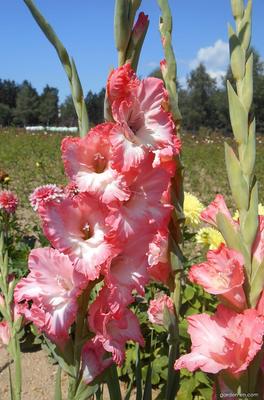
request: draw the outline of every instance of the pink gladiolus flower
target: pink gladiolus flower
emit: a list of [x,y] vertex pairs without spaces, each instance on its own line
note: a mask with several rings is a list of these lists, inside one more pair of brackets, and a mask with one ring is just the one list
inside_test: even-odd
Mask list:
[[[3,345],[7,346],[9,343],[11,336],[11,334],[9,326],[7,322],[8,321],[1,321],[0,324],[0,341],[1,341]],[[1,349],[1,344],[0,347]]]
[[150,301],[150,304],[147,312],[150,322],[159,325],[164,325],[163,317],[164,313],[165,305],[169,311],[173,314],[174,314],[174,307],[172,299],[165,294],[160,294],[158,297],[153,300]]
[[113,363],[113,358],[105,355],[107,355],[106,351],[102,345],[102,344],[97,338],[89,341],[83,346],[82,353],[82,362],[83,378],[84,382],[88,384],[90,383],[107,368]]
[[74,198],[76,196],[80,194],[80,191],[76,183],[72,182],[69,182],[64,188],[64,192],[66,196],[70,198]]
[[54,200],[55,201],[59,201],[65,196],[62,188],[61,188],[54,184],[48,184],[43,186],[37,187],[29,197],[29,200],[32,207],[35,211],[37,211],[40,205],[44,205],[46,202]]
[[108,241],[106,236],[109,230],[105,225],[105,219],[108,213],[108,209],[96,198],[87,193],[83,193],[72,198],[64,198],[60,203],[50,202],[39,208],[39,213],[43,222],[43,227],[45,234],[53,246],[63,253],[69,255],[70,259],[76,264],[76,269],[85,274],[89,280],[93,280],[99,277],[101,265],[110,258],[117,254],[116,248]]
[[139,85],[139,81],[140,82],[132,68],[130,64],[125,64],[117,69],[112,71],[109,76],[107,83],[107,94],[108,98],[111,103],[115,100],[121,100],[130,95],[130,92]]
[[148,258],[148,265],[149,263],[148,272],[152,279],[162,282],[166,284],[168,280],[171,269],[168,259],[168,231],[167,230],[163,231],[159,231],[155,236],[152,241],[149,245]]
[[139,237],[132,237],[124,244],[123,251],[107,265],[104,272],[105,276],[105,281],[108,287],[112,290],[116,287],[115,296],[115,301],[120,305],[126,306],[134,301],[131,291],[136,290],[140,295],[144,296],[145,291],[144,289],[149,279],[149,275],[147,271],[148,263],[147,254],[149,243],[154,235],[150,234],[146,234]]
[[264,259],[264,216],[259,216],[259,225],[256,236],[253,246],[252,253],[253,253],[253,257],[258,264],[262,263]]
[[215,314],[211,316],[207,314],[194,315],[187,317],[189,324],[188,331],[191,337],[192,343],[191,353],[182,356],[175,362],[174,369],[186,368],[190,371],[194,371],[200,369],[205,372],[215,374],[222,370],[226,370],[231,374],[237,376],[248,368],[249,364],[260,350],[263,344],[264,324],[264,318],[259,316],[257,310],[253,309],[247,309],[243,313],[239,314],[223,305],[219,305]]
[[89,131],[89,133],[83,138],[74,138],[70,137],[66,138],[62,141],[62,156],[64,163],[66,172],[70,178],[74,181],[82,192],[88,191],[90,193],[98,195],[104,203],[109,203],[117,199],[121,201],[129,199],[129,191],[123,176],[111,167],[111,162],[112,154],[111,145],[109,141],[109,135],[114,125],[111,123],[105,123],[97,126]]
[[68,337],[68,330],[75,319],[78,308],[77,299],[88,283],[82,274],[75,271],[72,263],[67,256],[51,248],[39,248],[31,251],[29,258],[29,275],[18,283],[15,289],[14,297],[16,302],[19,303],[23,301],[32,302],[32,305],[22,311],[27,320],[33,321],[37,327],[45,333],[56,342],[63,343]]
[[2,210],[9,214],[11,214],[15,213],[16,210],[18,205],[18,199],[16,195],[12,192],[8,190],[3,190],[1,191],[0,192],[0,210]]
[[237,228],[238,226],[237,222],[234,221],[226,205],[224,198],[221,194],[217,194],[214,201],[204,210],[202,212],[200,216],[201,220],[216,227],[217,227],[217,221],[216,223],[217,214],[220,213],[224,214],[232,224],[233,226]]
[[237,310],[243,310],[246,306],[246,300],[242,285],[244,284],[243,261],[243,257],[238,252],[229,249],[223,244],[216,250],[212,250],[207,253],[207,261],[196,265],[193,265],[189,271],[189,278],[192,282],[200,285],[209,293],[219,295],[220,299],[235,307]]
[[[162,80],[155,78],[148,78],[134,85],[127,84],[128,88],[125,92],[128,95],[116,98],[112,96],[114,99],[112,103],[112,112],[114,119],[118,124],[111,132],[110,140],[114,148],[113,155],[113,166],[118,170],[122,172],[126,172],[132,167],[137,167],[142,160],[149,149],[153,151],[169,147],[172,149],[174,154],[178,151],[175,139],[175,127],[170,114],[163,109],[167,99]],[[116,78],[119,74],[123,77],[123,69],[116,69]],[[109,89],[109,97],[111,100],[111,89]],[[136,82],[133,78],[131,81]]]
[[160,228],[166,227],[169,221],[172,207],[167,204],[161,204],[161,200],[163,193],[167,188],[170,182],[170,175],[162,168],[152,168],[153,154],[149,154],[148,158],[144,160],[137,172],[137,175],[131,183],[129,187],[131,191],[131,196],[129,200],[121,205],[113,207],[111,212],[106,219],[106,223],[112,228],[112,232],[118,232],[118,236],[123,240],[136,234],[142,234],[142,229],[144,226],[144,233],[150,232],[155,232]]
[[89,308],[89,315],[88,320],[90,329],[96,334],[96,338],[101,342],[105,350],[112,353],[113,357],[113,361],[120,365],[122,364],[125,356],[125,343],[129,340],[137,341],[139,344],[144,345],[144,340],[141,334],[139,323],[136,316],[131,311],[126,308],[119,306],[117,301],[115,307],[110,308],[109,303],[109,299],[112,295],[110,288],[104,287],[100,292],[96,299]]

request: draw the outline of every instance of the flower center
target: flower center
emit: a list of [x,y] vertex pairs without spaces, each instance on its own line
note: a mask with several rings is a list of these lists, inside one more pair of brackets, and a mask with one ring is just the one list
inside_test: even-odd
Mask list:
[[57,274],[56,279],[57,283],[59,287],[60,287],[66,291],[70,291],[71,289],[71,287],[68,283],[62,276],[58,275]]
[[84,223],[86,224],[82,227],[83,237],[84,240],[88,240],[92,235],[91,229],[89,224],[88,223]]
[[98,152],[98,153],[95,154],[93,158],[94,160],[94,169],[96,173],[100,173],[104,172],[105,169],[107,164],[107,160],[105,158],[102,154]]

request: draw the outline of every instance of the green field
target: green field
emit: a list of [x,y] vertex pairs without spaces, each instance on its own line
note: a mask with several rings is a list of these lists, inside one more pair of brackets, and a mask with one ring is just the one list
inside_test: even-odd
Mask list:
[[[9,188],[18,194],[20,201],[20,206],[19,217],[29,223],[36,217],[29,204],[28,199],[29,194],[33,191],[36,186],[49,183],[64,184],[66,181],[60,154],[60,145],[63,135],[56,133],[52,134],[36,133],[26,133],[24,130],[6,129],[0,132],[0,169],[4,169],[11,177]],[[209,138],[202,137],[185,134],[183,137],[183,160],[185,168],[185,190],[189,191],[195,194],[206,204],[212,200],[216,193],[222,193],[226,196],[229,206],[233,208],[224,163],[224,142],[226,139],[221,136],[213,136]],[[260,136],[257,140],[257,160],[256,171],[259,182],[259,187],[260,201],[264,200],[263,192],[264,150],[264,140]],[[229,143],[232,143],[231,139],[227,139]]]

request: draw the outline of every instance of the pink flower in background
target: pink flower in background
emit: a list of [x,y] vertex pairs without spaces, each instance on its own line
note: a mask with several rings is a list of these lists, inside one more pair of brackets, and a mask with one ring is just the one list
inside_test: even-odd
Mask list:
[[90,383],[107,368],[113,363],[113,359],[108,355],[102,344],[98,338],[95,338],[85,343],[82,349],[82,356],[81,354],[82,362],[83,378],[84,382],[88,384]]
[[151,278],[158,281],[162,282],[165,284],[167,283],[171,271],[171,267],[168,258],[168,230],[163,230],[165,231],[160,231],[154,236],[153,241],[149,244],[148,259],[148,272]]
[[174,313],[174,307],[172,299],[165,294],[160,294],[158,297],[153,300],[150,301],[150,304],[147,312],[150,322],[159,325],[164,325],[164,320],[163,318],[165,306],[173,315]]
[[21,280],[16,286],[14,296],[16,304],[24,301],[29,302],[28,307],[21,311],[25,316],[27,320],[30,320],[56,342],[64,342],[68,337],[68,330],[75,319],[78,307],[77,299],[89,282],[83,277],[83,275],[75,271],[72,263],[67,256],[51,248],[32,249],[29,258],[29,275]]
[[9,214],[11,214],[15,213],[16,210],[18,205],[18,199],[16,195],[12,192],[9,190],[3,190],[1,191],[0,192],[0,210],[2,210]]
[[263,343],[264,327],[264,318],[259,316],[257,310],[253,309],[247,309],[243,313],[239,314],[223,305],[219,305],[215,314],[211,316],[206,314],[193,315],[187,318],[189,324],[188,331],[191,337],[192,343],[191,353],[181,356],[175,363],[174,369],[187,368],[190,372],[200,369],[205,372],[215,374],[222,370],[226,370],[233,375],[238,375],[247,369],[250,363],[261,348]]
[[46,202],[54,200],[55,201],[59,201],[64,197],[65,197],[63,189],[54,184],[48,184],[36,188],[33,192],[29,197],[29,200],[32,207],[35,211],[37,211],[40,205],[44,205]]
[[87,191],[92,194],[97,194],[104,203],[109,203],[117,199],[121,201],[128,200],[130,194],[123,176],[111,167],[111,163],[112,152],[109,137],[111,131],[114,125],[111,123],[105,123],[97,126],[89,131],[89,133],[83,138],[76,138],[68,137],[63,140],[61,148],[66,173],[77,185],[81,192]]
[[1,321],[0,324],[0,349],[1,347],[1,343],[6,346],[8,345],[11,337],[11,334],[9,326],[7,322],[8,321]]
[[109,230],[105,225],[105,219],[108,214],[108,209],[95,197],[87,193],[83,193],[76,196],[72,199],[68,198],[63,199],[60,203],[50,202],[39,208],[39,213],[43,223],[43,227],[45,234],[53,246],[61,252],[68,255],[72,261],[76,264],[76,269],[85,274],[90,281],[98,278],[102,264],[110,258],[116,255],[117,251],[115,247],[107,238],[107,234]]
[[207,253],[207,261],[196,265],[193,265],[189,271],[188,277],[192,282],[200,285],[209,293],[217,295],[223,300],[233,306],[237,309],[242,310],[246,307],[246,300],[243,288],[244,279],[243,264],[244,264],[242,255],[235,251],[229,249],[223,244],[216,250],[212,250]]
[[139,323],[133,312],[124,307],[119,305],[117,300],[115,307],[109,305],[109,299],[112,295],[111,291],[108,287],[103,287],[96,299],[91,305],[89,309],[89,314],[88,321],[90,330],[96,334],[96,338],[101,342],[105,350],[112,353],[113,357],[113,361],[119,365],[123,362],[125,355],[125,345],[128,340],[137,341],[140,345],[144,345],[144,340],[141,334]]
[[226,205],[224,198],[221,194],[217,194],[213,202],[211,202],[209,206],[204,210],[202,212],[200,216],[201,220],[216,227],[217,227],[217,221],[216,223],[217,214],[220,213],[224,214],[232,224],[233,226],[237,228],[238,227],[238,223],[234,221]]

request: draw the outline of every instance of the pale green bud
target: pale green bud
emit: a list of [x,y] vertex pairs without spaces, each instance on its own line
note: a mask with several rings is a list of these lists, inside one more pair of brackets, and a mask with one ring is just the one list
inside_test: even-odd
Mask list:
[[231,0],[232,12],[235,19],[241,19],[243,18],[244,10],[244,0]]
[[240,144],[247,143],[248,135],[248,114],[240,100],[229,81],[227,81],[227,86],[229,106],[230,119],[233,131],[236,141]]
[[229,37],[230,57],[230,62],[233,75],[236,81],[237,80],[242,80],[244,76],[245,72],[245,51],[240,44],[239,40],[232,27],[229,25],[228,29],[229,33]]
[[248,210],[249,198],[248,199],[249,192],[249,187],[243,175],[240,162],[236,156],[232,148],[225,142],[225,157],[228,176],[233,197],[239,210],[243,209],[244,210]]
[[130,0],[116,0],[115,7],[114,27],[115,41],[116,46],[117,50],[125,53],[127,48],[128,43],[130,38],[131,30],[129,20]]

